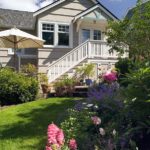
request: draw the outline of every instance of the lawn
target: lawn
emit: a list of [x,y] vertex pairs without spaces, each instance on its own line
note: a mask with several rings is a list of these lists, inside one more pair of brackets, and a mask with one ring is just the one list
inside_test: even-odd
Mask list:
[[73,98],[53,98],[49,99],[39,100],[36,101],[23,104],[15,106],[11,106],[0,110],[0,150],[44,150],[44,149],[46,142],[46,133],[48,124],[54,122],[59,125],[60,121],[64,118],[64,113],[66,109],[72,107],[75,103]]

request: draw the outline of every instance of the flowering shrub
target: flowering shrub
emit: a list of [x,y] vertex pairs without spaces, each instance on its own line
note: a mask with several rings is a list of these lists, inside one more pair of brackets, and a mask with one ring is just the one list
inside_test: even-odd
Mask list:
[[102,77],[104,80],[105,81],[109,83],[111,83],[117,80],[117,72],[112,70],[111,71],[107,71]]
[[48,126],[47,135],[47,144],[45,149],[48,150],[77,150],[77,144],[75,139],[71,139],[68,144],[68,146],[65,145],[65,141],[64,134],[63,130],[59,128],[54,124],[53,123]]
[[[116,80],[117,80],[117,76],[116,72],[110,72],[110,74],[105,74],[103,77],[105,81],[91,88],[88,93],[88,98],[84,102],[80,101],[75,105],[74,109],[70,109],[68,112],[68,117],[65,121],[60,124],[65,134],[65,137],[68,144],[68,148],[71,150],[77,149],[76,142],[74,139],[77,139],[78,149],[85,150],[133,150],[148,150],[149,145],[148,140],[150,137],[149,131],[150,133],[149,108],[149,88],[149,84],[150,70],[149,68],[145,69],[144,68],[129,74],[126,79],[128,80],[128,87],[125,88],[125,93],[123,96],[124,89],[120,91],[120,87]],[[61,146],[61,150],[64,145]],[[143,142],[145,144],[140,144]]]
[[92,102],[97,103],[101,103],[107,99],[107,100],[111,100],[115,98],[118,93],[119,86],[117,82],[115,82],[110,84],[104,83],[102,83],[93,87],[89,89],[88,94],[88,100],[89,104],[90,102],[94,103]]

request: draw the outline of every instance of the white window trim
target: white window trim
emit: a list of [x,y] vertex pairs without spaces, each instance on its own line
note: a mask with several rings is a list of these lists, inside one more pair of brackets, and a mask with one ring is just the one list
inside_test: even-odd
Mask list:
[[8,55],[14,55],[14,50],[11,48],[6,49],[8,50]]
[[[39,21],[38,24],[38,35],[41,39],[42,37],[42,24],[46,23],[53,24],[54,24],[54,45],[45,45],[42,47],[49,48],[73,48],[73,24],[71,23],[57,22],[43,21]],[[58,31],[59,33],[58,28],[59,25],[68,25],[69,27],[69,46],[59,46],[58,43]]]

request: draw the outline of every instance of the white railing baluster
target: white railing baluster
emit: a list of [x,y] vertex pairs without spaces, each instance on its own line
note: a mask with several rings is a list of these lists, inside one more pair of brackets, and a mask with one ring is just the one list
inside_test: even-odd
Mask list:
[[[52,63],[48,68],[48,76],[49,82],[52,82],[65,73],[77,65],[84,60],[84,59],[97,57],[102,58],[109,59],[107,58],[112,58],[117,59],[118,57],[117,52],[109,53],[110,48],[105,41],[100,41],[88,40],[80,45],[74,49],[72,50],[61,58]],[[122,57],[127,57],[127,54],[126,54]]]

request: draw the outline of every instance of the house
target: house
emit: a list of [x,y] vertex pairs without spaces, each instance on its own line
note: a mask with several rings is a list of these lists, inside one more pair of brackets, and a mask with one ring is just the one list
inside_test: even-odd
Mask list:
[[[106,40],[107,38],[105,34],[106,28],[109,20],[117,21],[119,19],[100,3],[96,0],[57,0],[50,4],[40,9],[35,12],[28,12],[4,9],[0,9],[0,13],[2,17],[0,21],[0,29],[3,30],[15,26],[20,29],[44,39],[45,41],[44,47],[39,49],[24,49],[18,50],[17,55],[17,65],[19,70],[23,64],[31,63],[37,66],[39,72],[47,74],[49,78],[49,82],[52,82],[66,73],[73,73],[74,68],[85,63],[95,63],[95,73],[94,78],[97,79],[99,72],[98,68],[100,67],[105,70],[110,68],[114,65],[117,60],[117,53],[109,53],[110,48],[107,44]],[[13,55],[14,53],[12,49],[0,49],[0,60],[3,66],[13,66]]]

